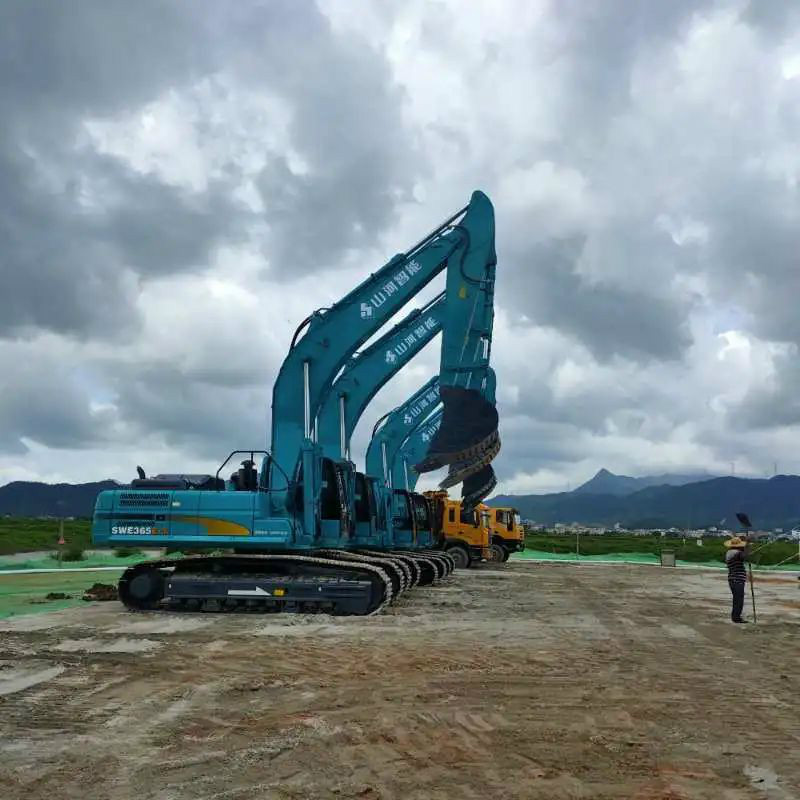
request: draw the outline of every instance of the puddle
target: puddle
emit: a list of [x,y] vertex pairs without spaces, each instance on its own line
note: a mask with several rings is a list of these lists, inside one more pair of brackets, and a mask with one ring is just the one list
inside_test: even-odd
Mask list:
[[749,779],[752,786],[765,795],[770,800],[797,800],[798,795],[788,790],[780,785],[778,775],[772,770],[768,768],[749,765],[744,768],[743,772]]
[[151,651],[162,647],[162,642],[146,639],[134,639],[122,638],[114,640],[88,639],[64,640],[53,649],[63,652],[112,653],[134,653]]
[[38,670],[14,669],[0,673],[0,696],[18,692],[51,680],[64,672],[65,667],[61,666],[56,666]]
[[673,624],[666,624],[662,626],[664,630],[670,637],[679,639],[690,640],[698,640],[704,638],[693,628],[687,625],[671,623]]
[[190,632],[207,627],[217,621],[206,618],[202,619],[190,617],[181,617],[176,615],[168,617],[161,617],[157,619],[148,619],[135,622],[124,622],[108,630],[112,633],[143,634],[168,634]]
[[276,624],[268,624],[252,631],[252,635],[263,636],[289,637],[330,636],[339,636],[344,634],[354,632],[349,626],[325,624],[317,625],[307,625],[299,626],[289,625],[285,626]]
[[65,611],[36,614],[27,614],[19,617],[0,620],[0,632],[33,632],[68,626],[73,627],[87,627],[83,621],[72,618],[70,612],[74,610],[70,608]]

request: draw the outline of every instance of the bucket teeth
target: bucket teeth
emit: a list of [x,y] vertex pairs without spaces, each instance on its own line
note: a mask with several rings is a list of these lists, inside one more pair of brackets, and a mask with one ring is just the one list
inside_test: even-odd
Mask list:
[[491,465],[487,465],[479,471],[472,474],[464,481],[462,488],[462,506],[466,511],[470,510],[476,506],[485,498],[490,494],[497,484],[496,476]]
[[500,441],[499,437],[496,433],[495,435],[480,456],[451,464],[448,474],[444,480],[439,484],[439,489],[447,489],[463,481],[475,473],[480,471],[492,461],[500,450]]
[[476,390],[459,387],[441,386],[440,395],[443,406],[442,424],[430,444],[426,458],[414,467],[418,472],[423,473],[438,469],[449,464],[482,458],[486,450],[492,447],[497,436],[498,414],[494,405],[486,400],[482,393]]

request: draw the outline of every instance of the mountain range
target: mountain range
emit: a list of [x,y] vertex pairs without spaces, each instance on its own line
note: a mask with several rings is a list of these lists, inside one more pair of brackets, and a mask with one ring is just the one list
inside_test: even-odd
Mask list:
[[677,486],[709,479],[715,477],[706,473],[684,474],[663,474],[636,478],[623,475],[617,475],[602,467],[591,479],[574,490],[577,494],[605,494],[621,496],[631,494],[638,490],[652,486],[666,485]]
[[[592,479],[570,492],[536,495],[499,495],[488,501],[489,505],[517,507],[523,518],[548,525],[573,522],[611,526],[618,522],[625,527],[735,527],[735,512],[746,511],[758,528],[790,528],[800,526],[800,476],[781,475],[768,479],[756,479],[667,474],[637,478],[612,473],[602,468]],[[119,486],[114,480],[78,484],[48,484],[32,482],[13,482],[0,488],[0,515],[86,517],[91,516],[97,494],[102,490]]]
[[[499,495],[486,502],[491,506],[511,505],[517,508],[523,518],[547,525],[558,523],[579,523],[612,526],[616,523],[628,528],[687,527],[737,527],[735,512],[746,511],[757,528],[790,528],[800,526],[800,476],[779,475],[769,479],[718,477],[682,482],[690,476],[655,476],[639,479],[619,476],[602,469],[591,481],[571,492],[537,495]],[[606,488],[605,493],[596,491],[597,487]]]
[[88,517],[92,515],[97,494],[103,490],[120,486],[117,482],[109,480],[79,484],[48,484],[36,482],[12,482],[0,488],[0,515],[32,517],[44,516],[65,517]]

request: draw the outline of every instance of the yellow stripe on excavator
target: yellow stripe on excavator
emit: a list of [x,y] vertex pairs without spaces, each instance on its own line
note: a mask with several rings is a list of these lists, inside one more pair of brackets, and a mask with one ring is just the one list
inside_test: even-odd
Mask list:
[[248,536],[252,533],[248,527],[226,520],[213,518],[181,515],[182,516],[173,516],[173,520],[188,523],[194,523],[204,526],[208,535],[231,536]]

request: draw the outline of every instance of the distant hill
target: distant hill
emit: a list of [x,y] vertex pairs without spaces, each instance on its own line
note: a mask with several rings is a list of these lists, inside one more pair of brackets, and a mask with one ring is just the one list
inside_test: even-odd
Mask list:
[[577,492],[537,495],[507,495],[491,498],[489,505],[512,505],[519,509],[522,517],[546,524],[574,522],[612,526],[617,522],[626,527],[706,527],[718,524],[725,518],[728,527],[735,527],[735,511],[746,511],[758,528],[790,528],[800,526],[800,477],[779,475],[770,479],[716,478],[675,486],[664,485],[647,487],[626,495]]
[[5,515],[34,517],[39,516],[88,517],[92,515],[97,494],[104,489],[116,488],[119,484],[111,480],[79,484],[49,484],[34,482],[12,482],[0,488],[0,514]]
[[678,486],[710,479],[714,477],[705,473],[700,473],[691,475],[681,474],[662,474],[637,478],[621,475],[617,475],[604,468],[598,471],[594,477],[574,490],[574,493],[585,494],[604,494],[620,496],[630,494],[647,487],[665,485]]

